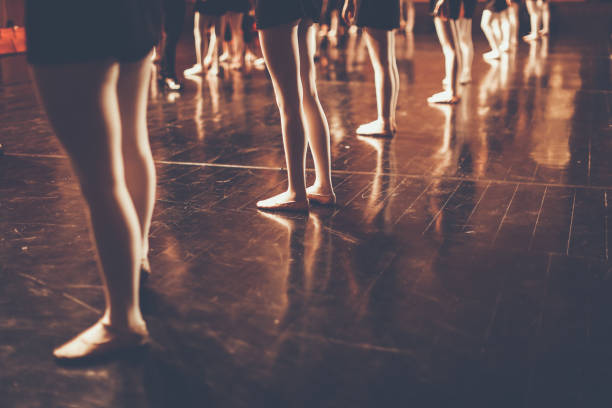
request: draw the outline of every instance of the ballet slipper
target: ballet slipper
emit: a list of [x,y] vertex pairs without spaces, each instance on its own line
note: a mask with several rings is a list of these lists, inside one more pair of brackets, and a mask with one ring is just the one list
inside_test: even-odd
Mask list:
[[458,95],[454,95],[452,92],[448,91],[444,91],[437,93],[426,99],[430,103],[455,104],[459,102],[460,98]]
[[501,56],[499,52],[495,50],[492,50],[488,52],[482,55],[485,60],[489,60],[500,59],[501,57]]
[[209,69],[213,63],[213,61],[212,57],[207,55],[203,60],[203,66],[204,68]]
[[230,58],[230,57],[229,53],[225,52],[227,53],[223,53],[219,58],[220,63],[221,62],[225,62],[229,60]]
[[357,128],[356,133],[362,136],[385,137],[392,137],[396,131],[393,127],[389,125],[385,125],[382,121],[377,119],[377,120],[361,125]]
[[285,192],[264,200],[258,201],[256,204],[257,208],[262,210],[275,211],[304,212],[307,212],[309,205],[307,197],[302,200],[296,200],[291,197],[291,195]]
[[524,41],[529,42],[537,40],[538,36],[536,33],[531,33],[522,37]]
[[310,202],[321,205],[334,205],[336,202],[336,197],[333,191],[327,194],[320,194],[315,192],[314,186],[310,186],[312,187],[307,188],[306,193],[307,191],[307,197]]
[[198,64],[196,64],[190,68],[184,70],[184,75],[188,76],[191,75],[196,75],[202,73],[203,69],[202,65]]
[[547,36],[549,35],[549,31],[544,29],[543,29],[539,31],[539,35],[542,36]]
[[467,84],[471,82],[472,82],[472,80],[471,73],[467,72],[469,73],[465,73],[461,74],[459,81],[460,84]]
[[149,345],[149,336],[145,325],[135,331],[114,328],[106,324],[99,320],[98,322],[69,341],[53,351],[54,357],[59,361],[74,361],[106,356],[116,352],[139,348]]

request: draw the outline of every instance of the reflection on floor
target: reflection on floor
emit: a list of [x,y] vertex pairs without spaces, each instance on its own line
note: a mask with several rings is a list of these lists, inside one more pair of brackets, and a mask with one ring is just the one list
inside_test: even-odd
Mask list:
[[[228,72],[224,78],[189,77],[184,94],[165,94],[153,88],[149,123],[160,182],[151,240],[153,276],[143,294],[146,317],[157,344],[150,353],[93,367],[70,369],[54,365],[49,350],[94,320],[103,306],[83,204],[67,161],[36,103],[22,56],[0,60],[0,141],[6,148],[0,163],[0,338],[2,406],[40,407],[409,407],[607,407],[611,405],[612,283],[609,262],[608,202],[612,184],[610,116],[610,64],[606,42],[555,37],[527,45],[491,64],[476,58],[472,83],[463,88],[463,99],[457,106],[429,106],[424,100],[442,87],[441,49],[432,35],[413,37],[397,36],[401,82],[398,135],[392,140],[355,137],[354,130],[361,122],[373,119],[375,104],[371,70],[361,38],[349,38],[344,48],[320,53],[320,93],[332,130],[334,180],[339,202],[335,209],[314,208],[308,216],[267,214],[256,211],[254,202],[284,187],[283,156],[278,115],[270,83],[263,72]],[[192,63],[188,44],[181,44],[179,62],[185,67]]]

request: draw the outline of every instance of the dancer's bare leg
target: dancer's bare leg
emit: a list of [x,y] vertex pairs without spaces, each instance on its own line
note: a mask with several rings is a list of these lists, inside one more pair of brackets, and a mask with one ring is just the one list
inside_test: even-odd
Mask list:
[[219,63],[219,56],[222,46],[223,33],[222,29],[224,25],[224,16],[206,16],[208,22],[207,27],[212,27],[213,29],[211,35],[207,54],[203,62],[204,66],[208,69],[208,75],[217,76],[223,75],[223,70]]
[[358,127],[357,134],[375,136],[391,136],[396,130],[395,106],[397,102],[397,97],[399,85],[398,77],[396,75],[397,68],[396,63],[394,41],[394,32],[390,30],[375,29],[368,27],[364,29],[368,53],[369,53],[374,72],[377,106],[377,119],[372,122],[364,124]]
[[482,16],[481,23],[481,27],[488,41],[492,50],[484,54],[484,59],[499,59],[501,55],[498,43],[492,28],[493,13],[489,10],[484,10]]
[[147,62],[140,62],[136,63],[121,63],[118,81],[118,99],[121,118],[122,146],[124,161],[126,183],[139,219],[142,237],[142,272],[149,273],[150,269],[147,256],[149,248],[149,242],[148,237],[155,200],[156,180],[155,168],[150,146],[147,125],[147,109],[148,87],[151,73],[151,65]]
[[232,69],[238,69],[244,67],[245,47],[243,37],[242,27],[243,13],[227,12],[226,17],[229,24],[232,35],[232,38],[231,42],[233,58],[231,66]]
[[519,26],[519,6],[516,2],[512,2],[509,7],[509,12],[510,34],[510,44],[514,46],[517,42]]
[[262,209],[277,210],[304,211],[309,207],[306,195],[305,180],[306,136],[302,116],[302,107],[303,93],[300,75],[300,62],[298,36],[298,22],[291,23],[258,31],[264,57],[271,77],[280,114],[288,178],[288,187],[287,191],[263,201],[258,202],[257,206]]
[[407,0],[406,3],[407,8],[406,13],[406,20],[405,31],[408,33],[412,33],[414,28],[415,18],[415,11],[414,4],[413,0]]
[[459,96],[457,90],[457,80],[459,52],[456,46],[458,39],[458,35],[455,20],[451,20],[445,21],[438,17],[434,17],[434,23],[439,40],[442,47],[445,63],[445,89],[441,92],[436,93],[426,100],[430,103],[455,103],[459,101]]
[[331,204],[335,202],[335,195],[333,191],[331,176],[330,133],[326,117],[319,100],[316,83],[316,70],[314,60],[314,56],[316,52],[316,25],[310,20],[302,20],[298,26],[298,39],[300,60],[299,64],[301,80],[303,88],[303,104],[304,124],[310,147],[314,160],[316,177],[314,184],[307,189],[308,198],[322,204]]
[[461,56],[461,64],[462,66],[459,73],[459,82],[463,84],[471,82],[471,71],[474,54],[474,49],[472,37],[472,19],[461,18],[456,21],[458,32],[458,43]]
[[510,35],[511,31],[510,20],[510,8],[502,11],[498,13],[498,19],[500,26],[501,32],[500,51],[505,52],[509,51],[510,45]]
[[[104,315],[98,322],[69,342],[54,351],[57,358],[80,358],[114,350],[118,348],[142,344],[148,334],[139,306],[139,276],[143,247],[139,218],[126,183],[122,150],[121,120],[117,92],[120,64],[109,61],[104,63],[91,63],[64,65],[34,66],[32,71],[51,124],[70,158],[89,209],[89,213],[99,257],[106,304]],[[150,57],[146,56],[142,63],[150,64]],[[140,83],[130,85],[134,91]]]
[[537,5],[535,0],[526,0],[526,5],[530,19],[530,23],[531,27],[529,34],[524,36],[523,39],[526,41],[532,41],[538,38],[539,20],[539,9]]
[[201,17],[199,12],[194,12],[194,21],[193,30],[195,50],[196,60],[196,64],[184,71],[184,75],[195,75],[200,73],[203,71],[202,54],[202,37],[201,33],[202,29],[200,23],[200,17]]
[[540,7],[540,13],[542,20],[542,28],[539,32],[539,34],[543,35],[547,35],[549,34],[550,24],[550,11],[549,2],[547,1],[543,1],[541,0]]

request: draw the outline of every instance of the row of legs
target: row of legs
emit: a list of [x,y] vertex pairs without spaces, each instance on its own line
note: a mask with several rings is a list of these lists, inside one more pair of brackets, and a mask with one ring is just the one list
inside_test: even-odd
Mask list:
[[[47,112],[50,123],[69,156],[88,206],[91,229],[98,252],[106,304],[103,316],[94,325],[54,351],[56,357],[62,359],[91,357],[129,346],[141,345],[147,341],[148,335],[139,304],[139,290],[141,275],[147,266],[148,238],[155,197],[155,170],[149,142],[146,117],[148,89],[151,78],[151,54],[138,62],[127,63],[112,61],[54,66],[33,66],[32,71],[41,101]],[[260,208],[298,210],[307,209],[309,200],[331,205],[335,200],[331,177],[330,136],[328,123],[318,97],[314,57],[316,50],[316,28],[311,20],[301,21],[260,31],[260,42],[271,76],[280,114],[288,177],[288,191],[257,204]],[[365,125],[365,132],[392,132],[396,127],[395,115],[399,86],[393,31],[369,29],[365,31],[368,50],[374,67],[377,105],[377,120]],[[308,145],[314,158],[316,175],[315,183],[307,189],[305,185],[305,160]]]

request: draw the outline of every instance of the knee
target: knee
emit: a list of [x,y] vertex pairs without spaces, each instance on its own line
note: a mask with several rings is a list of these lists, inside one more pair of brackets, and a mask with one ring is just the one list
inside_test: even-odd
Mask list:
[[83,168],[77,169],[81,190],[84,197],[89,206],[95,206],[112,198],[116,197],[121,188],[125,183],[118,175],[118,171],[113,171],[108,164],[105,166],[90,166],[90,168]]

